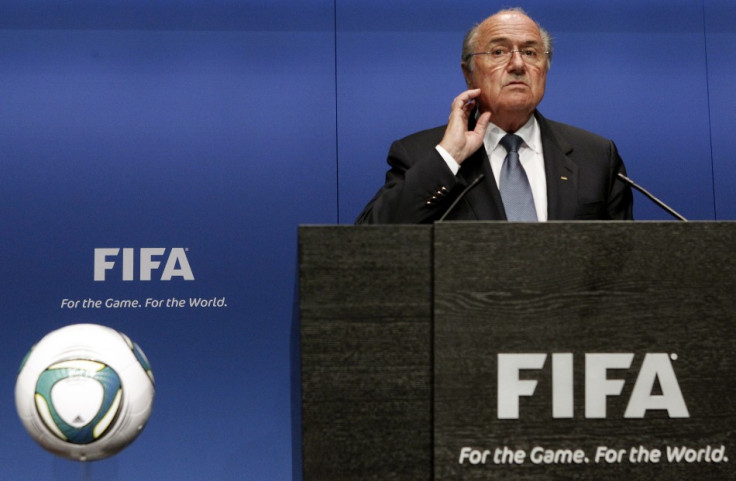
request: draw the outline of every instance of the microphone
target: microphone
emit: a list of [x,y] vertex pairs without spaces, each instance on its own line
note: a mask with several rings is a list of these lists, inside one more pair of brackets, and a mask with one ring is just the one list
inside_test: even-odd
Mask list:
[[642,187],[637,184],[632,180],[623,174],[619,172],[617,175],[621,180],[643,194],[661,208],[678,220],[687,222],[687,219],[678,213],[663,202],[654,196]]
[[452,212],[461,199],[484,178],[484,174],[481,174],[473,180],[457,197],[450,206],[445,212],[436,222],[440,222],[444,221],[448,214]]

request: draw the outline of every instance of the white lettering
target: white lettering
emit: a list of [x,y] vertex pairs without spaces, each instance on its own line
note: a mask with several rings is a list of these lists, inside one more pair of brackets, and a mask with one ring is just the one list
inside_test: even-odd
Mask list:
[[459,460],[459,464],[463,464],[466,460],[471,464],[475,465],[480,464],[486,464],[488,456],[492,453],[488,450],[481,451],[468,447],[462,447]]
[[609,380],[606,373],[610,369],[629,369],[634,356],[630,353],[606,353],[604,354],[586,354],[585,361],[585,418],[606,418],[606,400],[608,396],[619,396],[623,390],[624,380]]
[[[644,418],[646,410],[667,410],[669,418],[689,418],[689,412],[686,405],[676,377],[668,353],[650,353],[645,356],[636,381],[624,415],[625,418]],[[658,378],[661,391],[661,395],[655,395],[651,394]]]
[[185,280],[195,280],[185,252],[184,248],[172,248],[165,266],[161,279],[163,281],[168,281],[172,279],[172,277],[177,276],[181,277]]
[[134,281],[134,248],[123,248],[123,264],[122,277],[123,281]]
[[106,271],[111,269],[115,266],[115,261],[108,261],[107,256],[117,256],[120,249],[116,248],[94,248],[94,281],[105,281],[105,275]]
[[72,300],[64,298],[61,303],[61,308],[64,309],[62,308],[74,309],[78,307],[80,302],[79,300]]
[[698,462],[715,463],[728,462],[728,459],[725,455],[725,445],[719,447],[714,449],[711,445],[704,448],[696,449],[684,446],[676,447],[667,446],[666,450],[668,463],[693,463]]
[[226,300],[225,296],[220,298],[213,298],[209,299],[199,298],[189,298],[189,307],[200,307],[204,308],[213,307],[227,307]]
[[573,382],[573,353],[554,353],[552,356],[552,396],[553,418],[572,418],[574,409]]
[[[117,263],[117,258],[121,257],[119,276],[124,281],[135,281],[136,253],[134,248],[94,248],[94,281],[106,281],[107,273],[115,268]],[[184,248],[177,247],[171,249],[165,259],[165,263],[160,276],[160,281],[169,281],[176,277],[192,282],[195,278]],[[138,253],[138,281],[151,281],[153,277],[153,272],[160,270],[166,252],[166,248],[139,248]]]
[[[644,418],[649,410],[665,410],[670,418],[690,418],[689,412],[671,361],[677,356],[664,353],[647,353],[644,357],[624,413],[623,418]],[[497,358],[497,419],[519,419],[521,397],[535,397],[538,380],[529,375],[521,376],[521,370],[542,370],[546,364],[547,354],[536,353],[498,353]],[[587,353],[585,357],[584,390],[585,418],[607,418],[607,398],[622,395],[625,379],[609,379],[609,370],[630,370],[634,357],[634,353]],[[574,361],[572,353],[551,353],[551,394],[552,418],[574,418]],[[190,299],[190,306],[220,307],[215,299]],[[653,394],[658,384],[661,393]]]
[[115,299],[109,298],[105,300],[104,306],[107,308],[139,308],[140,304],[138,300],[125,299],[119,300],[121,299]]
[[595,462],[598,463],[602,462],[609,463],[621,463],[626,453],[626,449],[612,449],[605,446],[598,446],[595,456]]
[[541,369],[544,365],[546,358],[546,354],[498,354],[497,413],[499,419],[519,419],[519,396],[533,396],[538,380],[521,380],[519,374],[522,369]]
[[165,248],[140,248],[140,281],[151,281],[151,271],[158,268],[160,265],[160,261],[153,260],[153,256],[162,256],[165,252]]
[[547,449],[537,446],[532,449],[530,453],[530,461],[535,464],[581,464],[586,462],[585,452],[581,449],[572,450],[570,449],[559,449],[555,450]]

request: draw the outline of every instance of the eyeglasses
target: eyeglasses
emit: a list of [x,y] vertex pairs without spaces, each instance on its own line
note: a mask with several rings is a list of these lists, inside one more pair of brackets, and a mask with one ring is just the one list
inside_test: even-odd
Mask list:
[[528,47],[520,49],[511,49],[507,47],[495,47],[490,50],[491,51],[472,53],[466,56],[466,61],[470,59],[471,57],[479,55],[487,55],[489,60],[495,64],[505,64],[512,58],[514,53],[519,53],[524,62],[531,65],[541,65],[546,59],[546,55],[550,53],[547,51],[542,51],[534,47]]

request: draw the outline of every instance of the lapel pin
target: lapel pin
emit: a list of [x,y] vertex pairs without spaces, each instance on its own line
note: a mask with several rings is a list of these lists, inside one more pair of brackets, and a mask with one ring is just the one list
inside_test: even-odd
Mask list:
[[567,181],[569,179],[565,176],[561,176],[561,180],[563,180]]

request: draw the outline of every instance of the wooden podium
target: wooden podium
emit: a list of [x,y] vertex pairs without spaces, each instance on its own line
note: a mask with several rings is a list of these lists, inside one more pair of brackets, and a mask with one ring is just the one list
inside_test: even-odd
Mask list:
[[598,479],[607,480],[736,479],[736,355],[733,351],[736,325],[736,223],[582,222],[492,223],[446,223],[433,226],[365,226],[301,227],[299,233],[302,476],[304,480],[488,480]]

